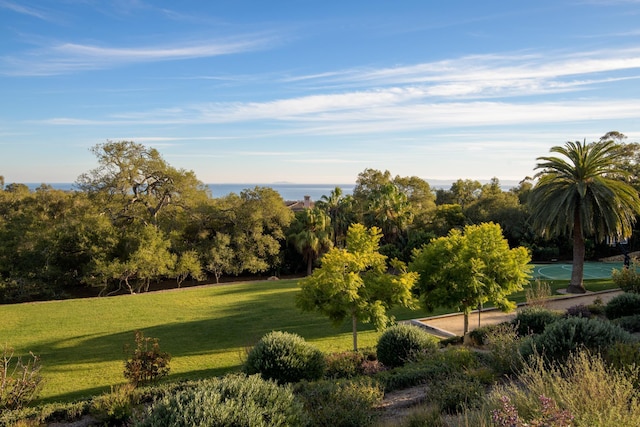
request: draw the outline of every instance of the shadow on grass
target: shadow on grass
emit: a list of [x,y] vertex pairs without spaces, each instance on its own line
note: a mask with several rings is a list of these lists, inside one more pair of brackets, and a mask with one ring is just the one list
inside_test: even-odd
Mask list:
[[[287,285],[266,287],[264,293],[253,290],[224,288],[224,295],[234,294],[233,300],[217,306],[212,304],[210,317],[196,320],[179,320],[190,316],[175,314],[165,319],[165,323],[151,327],[135,328],[135,317],[131,321],[132,327],[125,331],[107,334],[90,334],[57,340],[41,341],[32,350],[41,357],[44,368],[43,373],[60,376],[67,375],[78,389],[74,391],[60,390],[59,394],[48,392],[45,402],[58,401],[67,401],[108,391],[110,386],[92,387],[97,381],[86,380],[86,388],[82,388],[83,375],[102,379],[103,384],[116,384],[124,382],[123,375],[114,376],[114,362],[125,362],[124,344],[134,345],[135,330],[141,330],[146,337],[158,338],[161,350],[171,354],[174,361],[179,358],[182,364],[180,372],[170,375],[170,380],[195,379],[220,375],[239,368],[243,353],[267,333],[273,330],[285,331],[299,334],[307,340],[326,339],[350,331],[350,321],[335,329],[327,318],[315,313],[303,313],[295,307],[296,286]],[[373,329],[371,325],[359,325],[359,332]]]
[[[59,402],[69,402],[87,400],[106,393],[110,391],[111,387],[126,383],[123,377],[122,381],[114,383],[112,386],[104,386],[89,388],[71,392],[59,394],[45,398],[36,400],[34,404],[43,404]],[[211,378],[224,375],[235,370],[228,368],[212,368],[210,369],[195,370],[185,373],[171,374],[157,383],[159,384],[190,380],[197,380],[207,378]]]

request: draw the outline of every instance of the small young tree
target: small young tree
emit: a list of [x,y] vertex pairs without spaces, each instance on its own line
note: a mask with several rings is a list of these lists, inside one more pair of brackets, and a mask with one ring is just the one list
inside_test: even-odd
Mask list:
[[465,226],[464,233],[453,229],[448,236],[433,240],[420,250],[414,252],[413,260],[410,264],[410,270],[419,273],[418,288],[425,307],[430,310],[438,306],[445,306],[460,309],[464,314],[464,334],[468,332],[468,316],[472,309],[488,301],[506,311],[516,308],[515,304],[507,299],[508,295],[523,288],[530,278],[530,254],[525,247],[510,249],[499,225],[491,223],[484,223],[479,225]]
[[169,364],[172,356],[168,353],[160,351],[159,340],[156,338],[145,337],[143,331],[135,331],[135,348],[132,350],[129,345],[125,345],[125,350],[126,358],[124,366],[124,376],[132,385],[137,386],[151,383],[156,381],[162,377],[167,376],[170,370]]
[[301,281],[302,290],[297,299],[297,304],[303,311],[318,311],[327,316],[337,327],[346,319],[352,319],[353,347],[357,352],[357,322],[374,323],[377,329],[383,329],[391,320],[386,311],[395,304],[413,308],[414,298],[411,291],[418,278],[417,273],[408,272],[405,266],[398,261],[393,261],[392,266],[396,273],[390,273],[387,268],[386,257],[378,252],[380,240],[382,236],[380,229],[373,227],[369,229],[360,224],[354,224],[348,229],[345,249],[332,248],[320,259],[321,267]]

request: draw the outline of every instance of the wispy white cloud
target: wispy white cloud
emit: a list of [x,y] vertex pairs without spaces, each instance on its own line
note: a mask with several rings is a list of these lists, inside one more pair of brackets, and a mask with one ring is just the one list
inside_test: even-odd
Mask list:
[[195,42],[157,45],[137,47],[122,47],[102,46],[94,44],[62,43],[42,47],[38,49],[17,55],[10,55],[0,58],[0,74],[30,76],[43,76],[70,73],[84,70],[105,69],[136,63],[180,60],[220,56],[268,48],[277,39],[277,35],[264,33],[239,36],[231,38],[203,40]]
[[52,16],[46,11],[42,9],[24,5],[9,1],[4,0],[0,0],[0,8],[10,10],[17,13],[34,17],[39,19],[48,21],[52,20]]
[[518,54],[504,55],[491,54],[466,56],[460,58],[403,66],[370,70],[364,69],[350,69],[337,72],[287,78],[291,82],[305,83],[334,89],[367,86],[426,85],[432,88],[432,94],[444,96],[475,96],[486,92],[492,96],[521,96],[523,88],[530,88],[530,93],[550,91],[557,91],[560,84],[571,85],[571,78],[607,72],[616,72],[640,69],[640,48],[631,48],[605,51],[538,53],[527,52]]
[[[50,118],[42,123],[67,126],[172,124],[186,125],[247,123],[233,135],[261,137],[279,135],[348,135],[491,126],[545,124],[607,120],[640,119],[640,99],[592,94],[596,88],[621,81],[640,78],[640,49],[607,50],[550,55],[527,53],[516,55],[478,55],[443,61],[376,70],[349,70],[317,74],[297,81],[318,80],[325,88],[312,94],[302,88],[299,96],[257,102],[226,102],[193,104],[143,111],[121,112],[96,120],[67,117]],[[85,56],[98,56],[102,53],[113,58],[128,59],[136,50],[106,50],[83,47],[78,49]],[[139,51],[137,56],[153,58],[179,55],[170,49],[159,51]],[[582,91],[591,96],[567,100],[549,95]],[[328,85],[344,85],[340,90]],[[274,131],[273,123],[279,123]]]
[[108,119],[102,121],[65,118],[55,118],[42,121],[43,124],[73,126],[101,125],[188,124],[215,124],[241,122],[248,123],[240,133],[261,135],[269,128],[264,122],[279,121],[282,126],[277,130],[268,132],[270,136],[292,134],[321,135],[344,135],[363,134],[457,127],[539,124],[619,119],[640,119],[640,100],[601,100],[550,102],[409,102],[380,102],[364,107],[358,100],[348,103],[341,103],[337,109],[333,104],[313,104],[302,111],[283,107],[269,112],[268,107],[256,108],[252,105],[247,109],[238,108],[236,112],[226,110],[223,105],[216,106],[215,113],[207,106],[182,111],[178,114],[135,114],[128,118]]

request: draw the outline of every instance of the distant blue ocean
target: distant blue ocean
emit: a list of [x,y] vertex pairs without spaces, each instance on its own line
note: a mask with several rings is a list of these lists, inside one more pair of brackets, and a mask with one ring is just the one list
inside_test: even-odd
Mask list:
[[[352,194],[355,184],[305,184],[283,183],[277,183],[275,184],[206,184],[211,192],[212,196],[216,198],[223,197],[231,193],[237,194],[246,189],[251,189],[257,186],[266,187],[270,187],[279,193],[284,200],[303,200],[306,195],[310,196],[312,201],[317,201],[324,195],[329,196],[331,192],[337,186],[341,188],[344,194]],[[48,183],[52,188],[68,191],[74,188],[72,183]],[[26,185],[33,191],[42,184],[38,183],[27,183]]]
[[[303,200],[306,195],[310,196],[312,201],[320,200],[323,195],[329,196],[331,192],[336,187],[340,187],[345,195],[352,194],[355,184],[306,184],[286,183],[264,184],[248,184],[206,184],[215,198],[223,197],[231,193],[237,194],[246,189],[251,189],[256,186],[265,187],[270,187],[279,193],[283,199],[288,201]],[[428,180],[432,189],[448,189],[451,185],[451,181],[436,180]],[[72,183],[49,183],[53,188],[68,191],[74,188]],[[517,181],[501,181],[503,190],[517,186]],[[39,183],[25,183],[33,191],[42,184]]]
[[271,188],[279,193],[283,199],[292,201],[297,200],[303,200],[305,196],[309,195],[312,201],[320,200],[323,195],[329,196],[331,192],[337,187],[341,188],[344,194],[352,194],[355,184],[304,184],[282,183],[274,184],[207,184],[211,192],[213,197],[222,197],[232,193],[238,194],[245,189],[251,189],[256,186],[267,187]]

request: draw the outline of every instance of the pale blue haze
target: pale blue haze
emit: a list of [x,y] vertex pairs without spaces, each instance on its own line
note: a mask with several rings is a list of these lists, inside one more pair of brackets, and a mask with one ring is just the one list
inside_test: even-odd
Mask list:
[[417,176],[429,180],[466,179],[516,181],[533,174],[536,157],[546,155],[550,147],[571,140],[594,140],[611,129],[626,133],[631,141],[640,141],[640,1],[583,1],[579,0],[495,1],[377,0],[357,1],[263,0],[169,1],[133,0],[0,0],[0,172],[7,182],[70,182],[97,165],[88,148],[104,141],[128,139],[157,148],[173,166],[194,170],[201,181],[211,183],[352,183],[364,168],[388,170],[394,175]]

